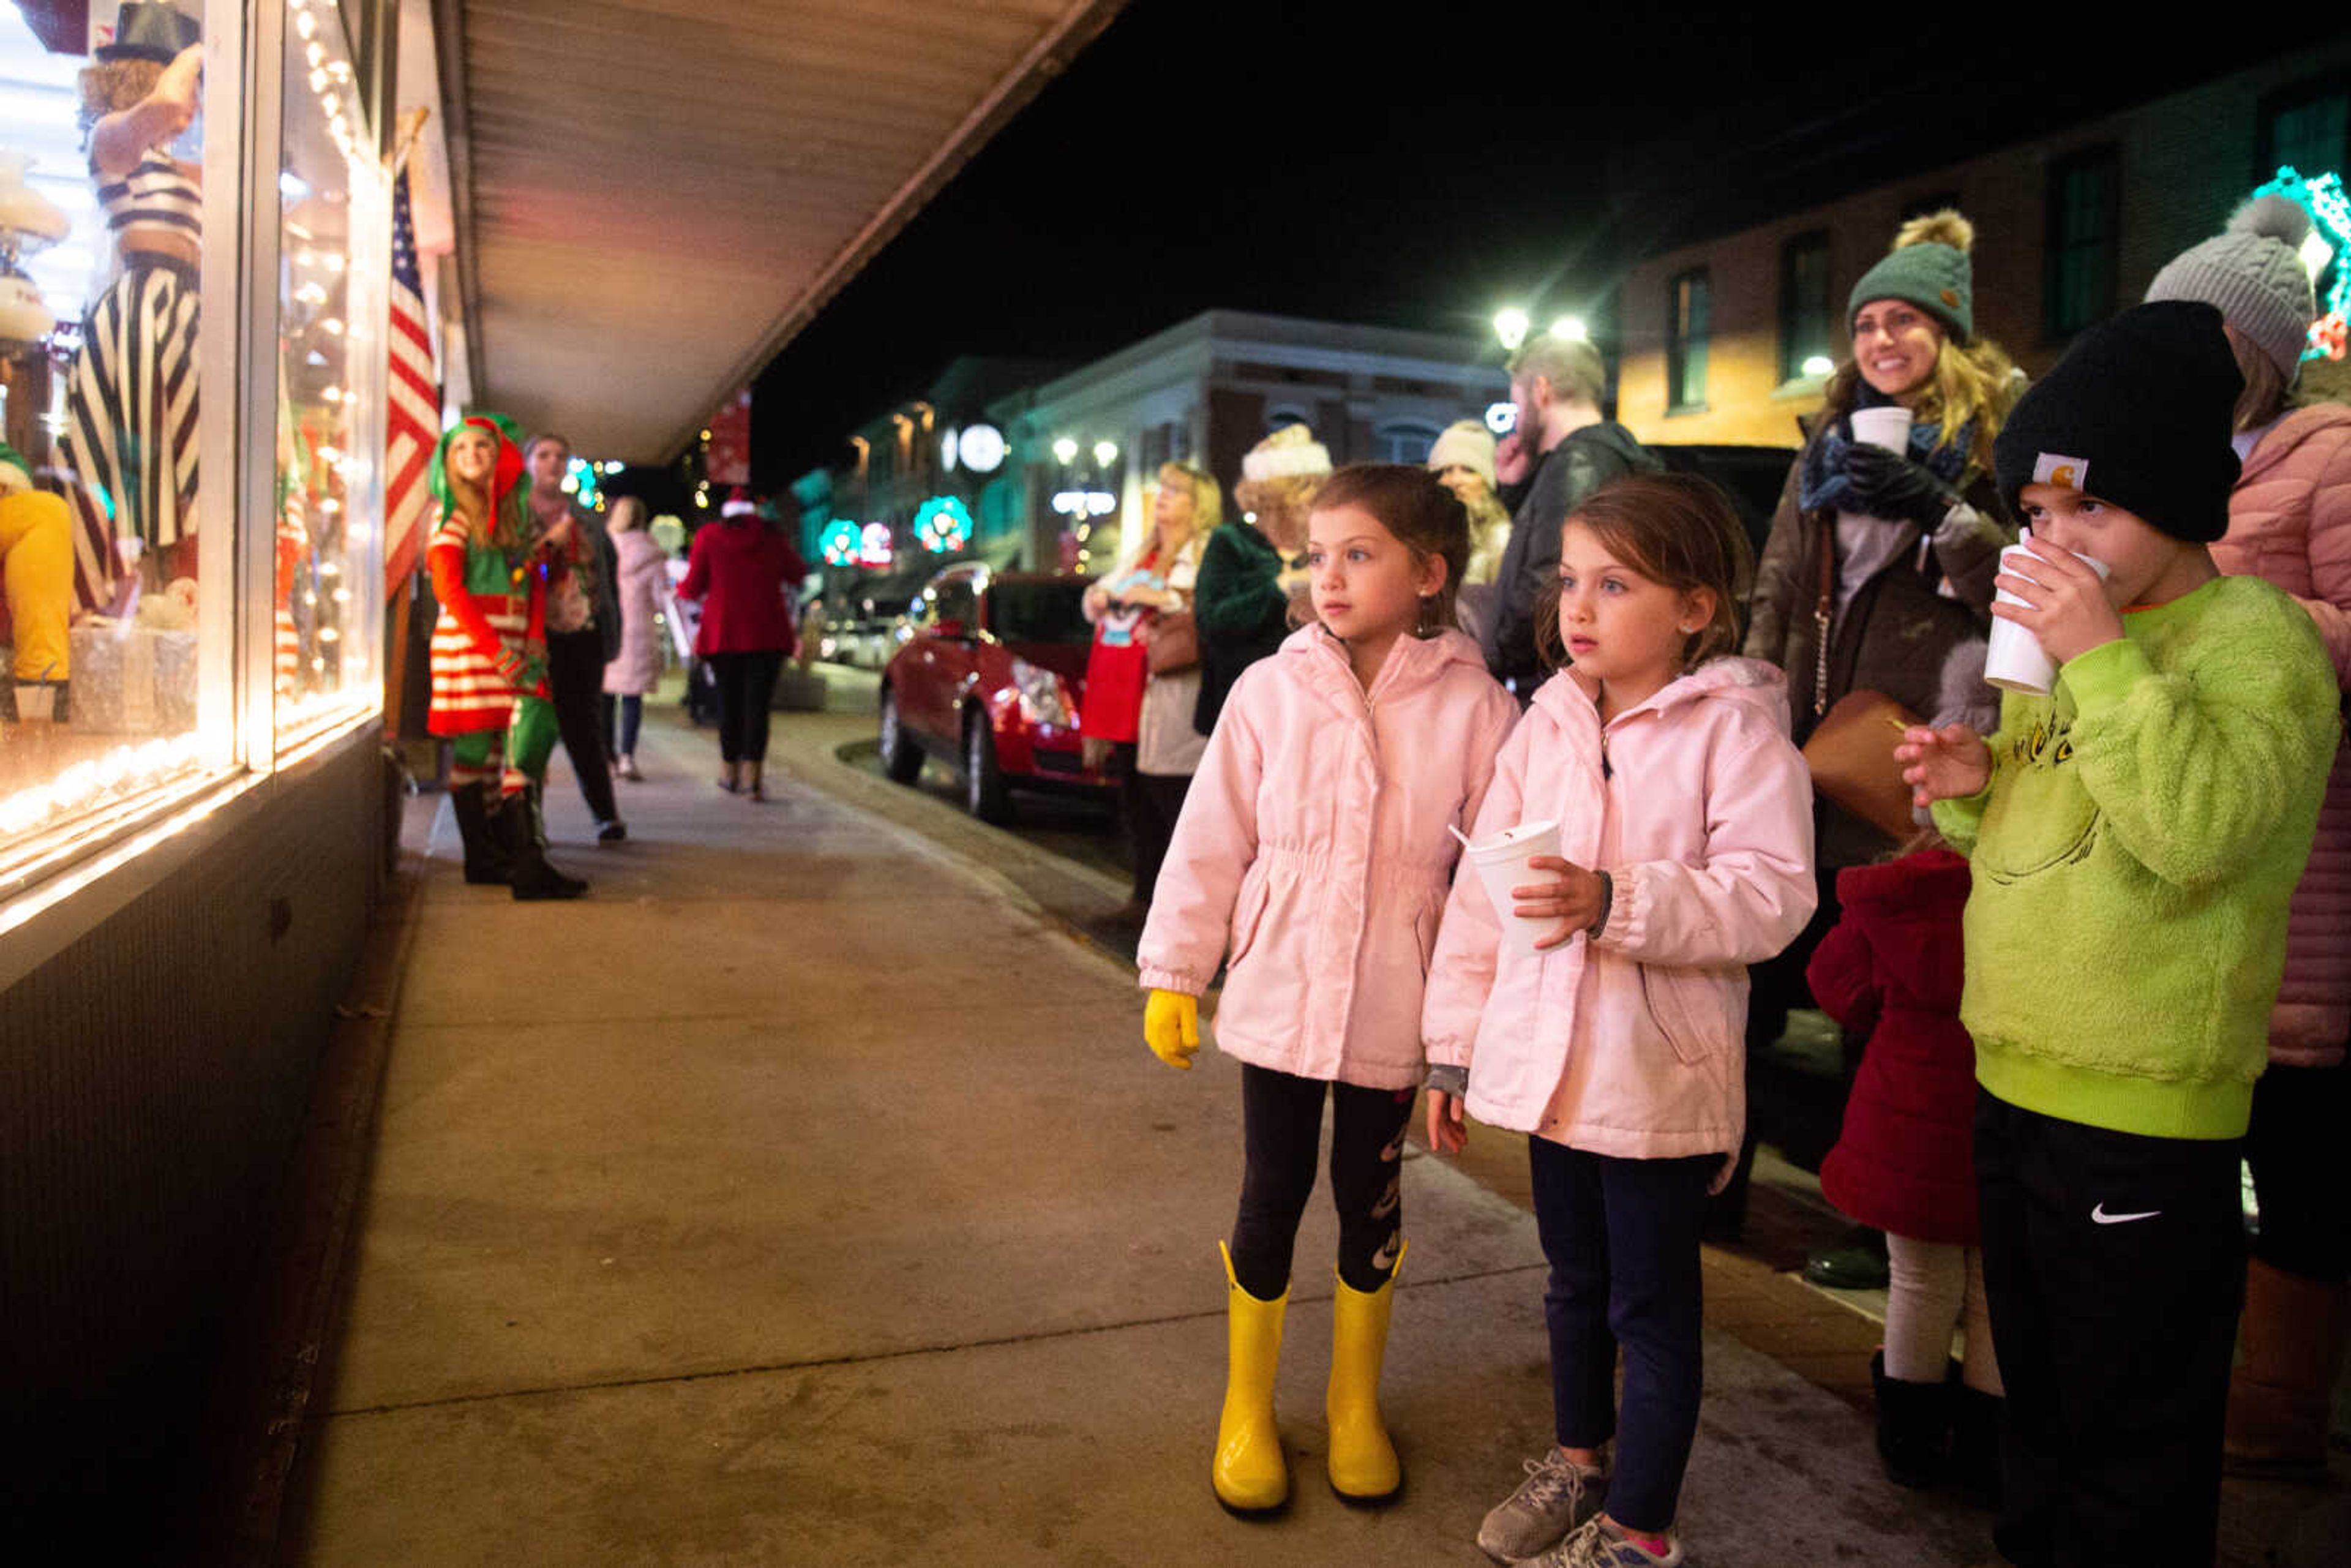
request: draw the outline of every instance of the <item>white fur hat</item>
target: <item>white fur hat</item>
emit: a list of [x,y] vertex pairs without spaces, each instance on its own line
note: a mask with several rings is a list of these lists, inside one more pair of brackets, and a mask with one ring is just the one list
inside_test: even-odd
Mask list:
[[1327,449],[1314,438],[1311,429],[1301,423],[1292,423],[1272,433],[1244,455],[1242,468],[1243,481],[1261,481],[1282,477],[1328,475],[1333,470]]
[[1447,467],[1463,466],[1479,474],[1490,488],[1495,484],[1497,442],[1491,432],[1479,421],[1465,420],[1454,423],[1439,434],[1427,455],[1426,467],[1433,473],[1442,474]]

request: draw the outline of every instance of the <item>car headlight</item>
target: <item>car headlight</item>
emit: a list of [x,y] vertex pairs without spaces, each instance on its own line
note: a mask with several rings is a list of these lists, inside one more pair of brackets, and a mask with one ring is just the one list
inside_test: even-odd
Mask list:
[[1011,662],[1011,674],[1025,720],[1032,724],[1065,726],[1072,722],[1066,695],[1060,677],[1055,673],[1017,658]]

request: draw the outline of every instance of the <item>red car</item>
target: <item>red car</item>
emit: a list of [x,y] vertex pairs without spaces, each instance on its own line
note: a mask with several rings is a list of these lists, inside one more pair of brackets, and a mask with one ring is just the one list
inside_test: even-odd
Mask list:
[[966,807],[979,820],[998,823],[1009,816],[1009,787],[1106,790],[1112,781],[1084,765],[1077,724],[1092,630],[1082,615],[1081,599],[1092,579],[1078,574],[995,571],[982,562],[949,566],[930,580],[917,603],[913,634],[884,668],[880,695],[880,739],[883,770],[895,781],[911,784],[920,772],[925,752],[936,754],[962,771]]

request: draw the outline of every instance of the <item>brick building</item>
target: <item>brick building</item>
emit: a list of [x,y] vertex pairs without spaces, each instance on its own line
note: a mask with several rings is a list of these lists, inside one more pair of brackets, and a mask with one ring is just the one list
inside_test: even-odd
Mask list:
[[2032,375],[2047,371],[2077,331],[2140,299],[2158,268],[2182,249],[2218,232],[2234,206],[2284,162],[2312,174],[2351,163],[2351,39],[2338,39],[2143,105],[1648,258],[1629,271],[1620,296],[1619,418],[1648,443],[1795,444],[1798,418],[1819,410],[1824,376],[1805,371],[1806,361],[1842,361],[1849,350],[1844,300],[1855,279],[1883,256],[1905,217],[1952,204],[1974,222],[1976,329],[2001,343]]

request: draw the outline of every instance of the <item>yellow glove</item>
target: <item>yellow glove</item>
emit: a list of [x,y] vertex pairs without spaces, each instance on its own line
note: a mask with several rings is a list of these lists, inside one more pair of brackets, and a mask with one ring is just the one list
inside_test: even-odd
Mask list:
[[1198,1044],[1197,998],[1189,995],[1155,988],[1149,993],[1144,1016],[1144,1040],[1153,1052],[1170,1066],[1188,1071]]

